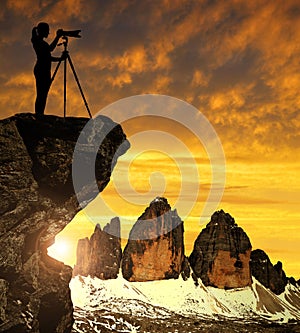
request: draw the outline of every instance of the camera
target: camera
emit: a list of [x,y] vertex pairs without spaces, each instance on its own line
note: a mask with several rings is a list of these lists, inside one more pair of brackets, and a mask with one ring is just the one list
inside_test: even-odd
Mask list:
[[72,30],[70,31],[62,30],[62,32],[61,32],[63,37],[68,37],[81,38],[81,35],[79,35],[81,31],[82,30]]

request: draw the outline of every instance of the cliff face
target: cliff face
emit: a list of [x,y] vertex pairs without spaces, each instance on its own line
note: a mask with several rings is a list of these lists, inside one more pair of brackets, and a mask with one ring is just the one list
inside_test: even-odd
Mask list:
[[212,286],[220,288],[233,288],[249,286],[252,282],[251,277],[249,263],[251,251],[251,244],[249,239],[245,232],[238,226],[230,215],[221,210],[212,215],[211,220],[201,232],[195,242],[193,251],[189,257],[189,261],[195,275],[202,280],[206,286]]
[[103,279],[112,279],[117,278],[119,272],[122,253],[121,247],[120,230],[120,220],[117,218],[113,218],[110,223],[106,225],[102,231],[99,225],[95,226],[95,230],[90,239],[87,238],[78,240],[77,251],[77,261],[73,271],[73,275],[91,276]]
[[[73,320],[69,284],[72,274],[71,268],[47,256],[47,249],[54,241],[55,236],[68,224],[80,209],[72,185],[72,160],[74,148],[80,132],[89,119],[82,118],[62,118],[54,116],[46,116],[41,120],[36,120],[33,114],[19,114],[13,117],[0,121],[0,290],[0,332],[70,332]],[[115,127],[103,142],[100,148],[90,147],[88,143],[92,136],[99,136],[99,129],[113,124],[107,117],[98,117],[93,123],[95,131],[86,135],[87,142],[82,145],[82,150],[87,168],[92,166],[93,161],[89,159],[88,151],[97,149],[96,166],[96,180],[100,191],[105,187],[109,180],[112,168],[117,158],[114,154],[126,137],[119,126]],[[87,202],[93,199],[97,193],[89,190],[89,185],[81,184]],[[128,142],[119,153],[126,151]]]
[[165,198],[156,198],[145,211],[134,225],[130,233],[128,242],[124,250],[122,264],[122,273],[124,278],[130,281],[148,281],[174,278],[178,278],[182,270],[182,264],[184,260],[183,223],[177,214],[176,210],[172,211],[170,206]]
[[282,263],[279,261],[273,266],[267,254],[262,250],[258,249],[251,252],[251,258],[250,262],[251,274],[262,284],[278,295],[284,291],[286,286],[288,282],[288,278],[286,277],[285,273],[282,268]]

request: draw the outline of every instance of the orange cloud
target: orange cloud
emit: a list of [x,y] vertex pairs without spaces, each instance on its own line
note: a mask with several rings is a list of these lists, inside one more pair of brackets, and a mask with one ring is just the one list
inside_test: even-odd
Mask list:
[[122,87],[127,84],[130,84],[132,81],[131,77],[129,73],[123,73],[125,74],[121,74],[116,77],[111,77],[110,75],[107,79],[107,83],[108,82],[114,87]]
[[[92,2],[79,0],[61,0],[55,2],[49,9],[47,13],[43,17],[46,21],[52,24],[60,24],[64,23],[67,19],[69,22],[69,18],[75,18],[81,22],[84,22],[93,18],[94,13],[93,6]],[[73,27],[64,27],[62,28],[69,29]]]
[[133,49],[126,51],[125,52],[120,58],[116,59],[117,66],[118,66],[121,71],[125,70],[132,73],[139,73],[146,70],[146,66],[150,65],[149,64],[147,60],[147,56],[144,47],[140,46],[138,46]]
[[208,86],[209,80],[209,78],[205,76],[205,74],[201,71],[198,69],[196,69],[193,75],[192,81],[191,83],[191,87]]
[[8,80],[5,84],[6,86],[11,87],[17,87],[19,86],[28,87],[32,88],[34,85],[33,78],[33,74],[25,73],[20,73],[18,74],[8,79]]
[[36,14],[46,5],[45,2],[43,2],[36,0],[9,0],[5,3],[7,3],[7,9],[13,10],[15,13],[24,15],[30,18],[31,18]]
[[170,83],[171,85],[172,81],[172,80],[170,76],[162,75],[158,75],[158,76],[154,81],[154,91],[157,93],[167,93],[165,92],[169,90]]

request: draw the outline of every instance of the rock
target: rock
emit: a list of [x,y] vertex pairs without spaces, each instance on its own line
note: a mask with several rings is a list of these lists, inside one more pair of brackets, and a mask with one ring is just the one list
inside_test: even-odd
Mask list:
[[185,255],[184,260],[182,264],[182,270],[181,275],[184,281],[188,280],[189,276],[190,278],[191,272],[191,268],[187,257]]
[[262,250],[258,249],[253,251],[252,250],[250,263],[251,273],[257,280],[267,288],[268,288],[276,294],[279,295],[284,291],[287,284],[288,280],[282,268],[282,263],[279,261],[273,266],[267,254]]
[[287,280],[289,283],[298,288],[299,287],[300,287],[299,279],[297,282],[296,279],[293,277],[288,277]]
[[99,224],[96,225],[95,230],[90,239],[86,238],[79,240],[77,248],[77,261],[73,273],[74,276],[79,275],[97,277],[101,279],[113,279],[117,278],[119,272],[122,253],[120,233],[120,222],[119,218],[113,218],[110,223],[106,225],[102,231]]
[[201,232],[195,241],[194,248],[189,258],[190,264],[196,277],[201,278],[205,286],[213,286],[219,288],[236,288],[250,286],[252,282],[249,265],[251,249],[251,244],[248,237],[242,228],[238,227],[233,218],[222,210],[216,212],[212,215],[211,220]]
[[[80,239],[78,240],[76,254],[76,263],[73,270],[73,276],[80,275],[84,276],[88,276],[90,274],[89,272],[90,256],[91,250],[90,241],[88,237],[84,237],[86,238]],[[96,228],[95,231],[96,233]]]
[[123,277],[129,281],[148,281],[165,279],[178,278],[182,270],[182,265],[184,258],[183,223],[177,214],[176,210],[172,211],[170,206],[165,198],[156,198],[139,218],[133,227],[130,233],[129,239],[123,253],[122,266],[122,271]]
[[[53,116],[46,116],[38,121],[33,114],[19,114],[0,122],[0,271],[0,332],[70,332],[73,320],[72,314],[73,308],[70,296],[69,283],[73,269],[47,256],[47,249],[54,241],[55,237],[72,219],[81,208],[73,189],[72,178],[72,161],[74,148],[79,134],[89,119],[82,118],[64,118]],[[116,126],[103,142],[100,149],[90,145],[89,140],[100,135],[99,128],[109,127],[114,123],[106,117],[98,117],[90,123],[94,126],[94,133],[86,133],[86,143],[81,145],[82,155],[85,159],[86,167],[93,165],[88,151],[96,150],[96,177],[97,191],[88,184],[82,184],[81,190],[87,202],[93,199],[97,192],[102,190],[109,181],[111,171],[118,156],[114,154],[123,142],[118,154],[122,154],[129,146],[120,126]]]

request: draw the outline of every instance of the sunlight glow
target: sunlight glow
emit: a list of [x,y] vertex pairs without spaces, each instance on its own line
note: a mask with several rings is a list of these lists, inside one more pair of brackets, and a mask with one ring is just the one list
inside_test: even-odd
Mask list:
[[54,244],[48,248],[48,255],[60,261],[64,262],[65,260],[65,258],[69,251],[70,247],[68,243],[68,242],[58,239],[60,240],[56,240]]

